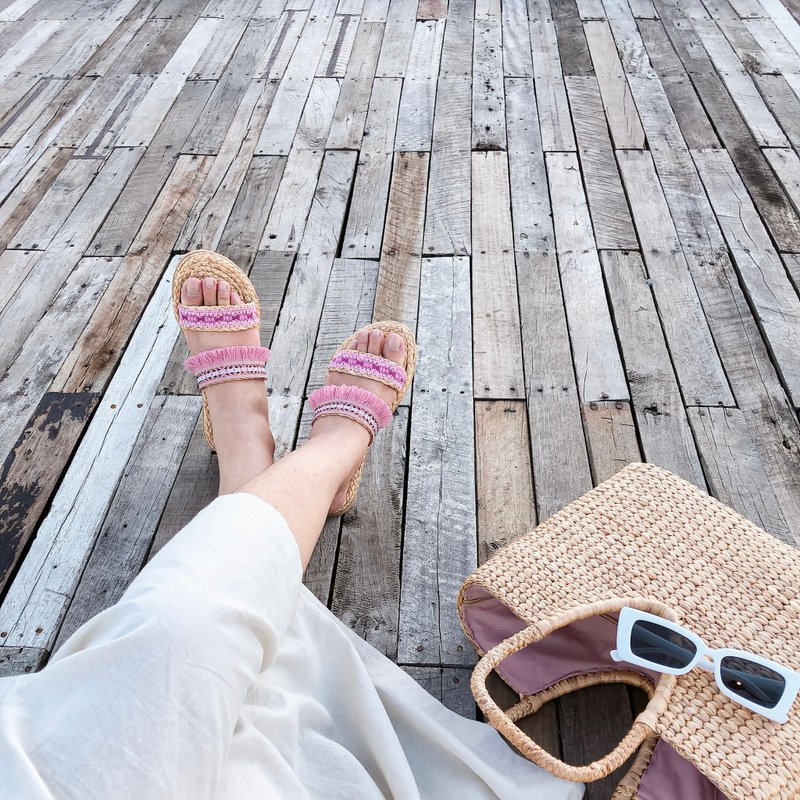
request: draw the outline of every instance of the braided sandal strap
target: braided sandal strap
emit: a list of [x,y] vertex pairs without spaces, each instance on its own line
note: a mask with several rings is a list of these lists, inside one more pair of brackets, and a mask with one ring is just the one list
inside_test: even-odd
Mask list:
[[314,412],[312,423],[321,417],[332,415],[348,417],[362,425],[370,434],[370,444],[380,429],[384,428],[391,422],[392,414],[390,407],[375,394],[361,387],[346,385],[328,385],[316,389],[309,397],[309,404]]
[[235,331],[259,327],[260,323],[260,314],[258,304],[254,302],[233,306],[186,306],[182,304],[178,304],[178,318],[179,326],[184,330],[213,331]]
[[404,389],[406,380],[406,371],[402,366],[383,357],[368,353],[347,349],[337,352],[329,364],[329,371],[343,373],[375,380],[388,386],[399,392]]
[[266,380],[265,365],[270,356],[270,349],[259,346],[231,346],[202,352],[187,359],[184,364],[187,370],[197,377],[199,390],[202,390],[213,385],[235,380]]

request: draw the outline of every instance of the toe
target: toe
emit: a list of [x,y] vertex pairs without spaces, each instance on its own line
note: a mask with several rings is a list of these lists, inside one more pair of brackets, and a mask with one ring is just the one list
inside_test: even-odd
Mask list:
[[402,363],[405,356],[405,343],[402,337],[396,333],[391,333],[386,339],[383,350],[383,356],[388,359],[396,363]]
[[216,280],[212,277],[206,277],[203,281],[203,305],[210,306],[216,305]]
[[361,352],[367,352],[369,347],[370,339],[369,331],[363,330],[358,333],[356,341],[356,349]]
[[200,282],[197,278],[189,277],[183,284],[181,288],[181,303],[186,306],[201,305],[203,301],[201,286]]
[[236,291],[232,291],[230,295],[230,302],[232,306],[241,305],[242,301],[239,295]]
[[220,306],[226,306],[230,305],[231,298],[230,293],[230,285],[224,281],[219,281],[217,288],[217,304]]
[[379,356],[381,355],[384,337],[383,332],[379,329],[373,329],[370,333],[368,351],[371,354]]

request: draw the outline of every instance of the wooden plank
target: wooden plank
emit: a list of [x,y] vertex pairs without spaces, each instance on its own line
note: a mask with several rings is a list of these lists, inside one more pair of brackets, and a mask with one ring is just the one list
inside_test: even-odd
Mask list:
[[567,76],[565,80],[571,107],[581,165],[597,249],[636,249],[638,244],[612,147],[597,81],[594,77],[575,77]]
[[426,255],[437,254],[465,254],[469,253],[470,231],[470,129],[463,123],[470,113],[470,80],[466,78],[447,78],[441,77],[438,82],[436,116],[435,114],[423,251]]
[[383,41],[376,69],[376,77],[405,77],[413,40],[417,25],[416,16],[417,0],[394,0],[390,4]]
[[747,192],[729,156],[723,151],[702,150],[693,152],[694,159],[731,252],[741,281],[794,405],[800,407],[800,354],[797,347],[800,342],[800,300]]
[[29,250],[45,250],[74,209],[83,193],[90,185],[102,165],[102,161],[94,161],[79,159],[72,159],[65,166],[26,222],[14,237],[10,246],[18,249]]
[[[3,112],[0,122],[0,145],[12,148],[47,110],[62,104],[62,94],[71,84],[66,80],[49,78],[25,79],[28,85],[15,102],[3,103],[0,107]],[[94,80],[75,81],[91,88],[97,84]],[[14,81],[6,81],[6,88]],[[69,122],[74,122],[76,116],[72,116]]]
[[339,85],[336,79],[316,78],[310,94],[306,113],[301,120],[300,129],[306,131],[304,135],[296,137],[286,162],[276,196],[269,215],[260,245],[260,249],[273,249],[281,251],[297,251],[304,233],[306,221],[316,190],[317,178],[326,155],[322,144],[330,129],[339,92]]
[[505,115],[505,104],[503,78],[503,55],[501,22],[494,20],[488,21],[476,21],[473,57],[472,126],[472,150],[504,150],[506,146]]
[[[203,51],[189,74],[189,80],[219,80],[222,76],[226,67],[233,55],[248,25],[248,19],[227,19],[217,27],[214,37],[214,46]],[[203,16],[208,17],[217,15],[208,13],[209,9],[205,8]]]
[[38,50],[65,25],[61,21],[51,20],[41,20],[32,26],[25,35],[16,40],[13,45],[0,56],[0,81],[5,81],[22,69],[26,62],[35,56]]
[[762,72],[788,73],[800,73],[800,55],[790,45],[780,30],[771,19],[745,19],[744,24],[748,31],[758,44],[766,59],[766,69],[762,69]]
[[139,150],[120,149],[113,153],[52,241],[49,247],[41,256],[26,280],[0,314],[0,327],[5,333],[4,347],[0,355],[0,375],[7,368],[76,265],[108,209],[114,202],[141,155]]
[[474,426],[472,384],[469,263],[467,258],[423,259],[419,319],[420,356],[414,382],[412,404],[415,409],[411,425],[401,598],[398,659],[401,663],[423,665],[469,665],[475,656],[459,625],[455,611],[456,593],[467,574],[476,566],[475,492],[474,485]]
[[584,20],[605,19],[605,9],[602,0],[577,0],[577,5],[581,19]]
[[356,149],[361,146],[368,107],[384,29],[383,23],[361,21],[353,46],[353,51],[341,89],[326,148]]
[[115,256],[124,255],[130,251],[144,221],[150,211],[155,197],[160,193],[176,163],[181,147],[190,133],[213,89],[214,82],[189,81],[156,137],[147,149],[88,249],[89,254]]
[[82,259],[59,289],[47,311],[28,334],[15,360],[8,368],[0,381],[0,401],[4,410],[0,422],[0,458],[5,458],[7,450],[20,434],[31,411],[45,394],[60,366],[71,350],[105,290],[120,262],[109,259]]
[[397,652],[400,587],[402,527],[408,420],[409,410],[401,407],[396,413],[389,432],[379,435],[369,451],[356,509],[344,516],[331,605],[331,610],[347,625],[386,656],[396,660]]
[[584,405],[581,408],[594,486],[602,483],[628,464],[642,461],[630,402],[606,401]]
[[[72,150],[51,147],[46,149],[0,206],[0,250],[4,250],[11,242],[13,238],[46,193],[71,157]],[[4,288],[9,287],[8,283],[4,282]]]
[[781,126],[790,144],[796,148],[800,148],[800,97],[793,91],[785,76],[764,74],[752,76],[764,101]]
[[317,188],[317,200],[310,215],[301,249],[291,275],[272,344],[273,356],[270,362],[272,393],[279,396],[302,397],[309,370],[325,292],[344,220],[346,205],[352,183],[356,157],[354,152],[329,151],[325,156]]
[[544,151],[560,151],[575,150],[575,145],[559,53],[555,26],[549,15],[549,5],[545,10],[543,2],[537,2],[535,6],[529,8],[529,26],[537,100],[539,109],[539,118],[543,147]]
[[436,90],[445,23],[441,21],[417,22],[415,30],[406,75],[402,85],[402,93],[394,148],[399,151],[430,150],[433,127]]
[[346,74],[347,65],[350,59],[357,29],[358,17],[352,14],[335,16],[316,70],[316,77],[332,77],[343,78]]
[[419,0],[417,15],[417,20],[433,20],[444,19],[447,15],[447,0]]
[[92,393],[48,393],[42,398],[5,459],[0,477],[0,520],[4,534],[0,551],[0,592],[4,588],[29,542],[82,433],[98,402],[99,395]]
[[650,156],[646,152],[627,151],[617,153],[628,196],[638,199],[632,206],[648,276],[655,298],[661,322],[686,405],[720,406],[731,406],[735,403],[707,321],[663,193]]
[[13,22],[19,19],[27,13],[39,0],[14,0],[0,11],[0,21],[5,22]]
[[792,149],[764,149],[764,154],[796,211],[800,215],[800,159]]
[[[265,27],[260,38],[267,43],[266,50],[260,49],[256,52],[261,52],[260,59],[256,58],[252,77],[264,79],[270,81],[279,81],[284,73],[294,50],[299,40],[308,17],[308,10],[294,10],[287,7],[277,19],[261,19],[252,21],[251,26],[257,23]],[[250,59],[246,59],[241,63],[245,66],[250,63]],[[233,72],[230,78],[234,78]]]
[[[269,94],[263,81],[253,81],[247,91],[207,175],[206,180],[191,210],[174,249],[187,251],[198,248],[216,251],[247,173],[256,147],[257,133],[266,116],[269,106]],[[269,212],[269,205],[260,211],[265,217]]]
[[521,400],[489,401],[478,400],[475,404],[476,479],[478,547],[478,560],[481,564],[503,546],[532,529],[536,523],[535,503],[530,455],[530,444],[525,403]]
[[511,2],[507,1],[502,6],[502,44],[503,72],[505,76],[518,77],[533,77],[533,67],[528,26],[528,17],[527,4],[522,0],[515,0]]
[[689,420],[696,439],[704,470],[712,495],[781,540],[792,543],[792,539],[784,516],[757,451],[754,447],[741,409],[695,408],[688,410]]
[[423,234],[429,159],[429,154],[421,152],[403,153],[395,153],[386,217],[380,263],[374,313],[375,320],[394,319],[408,326],[412,331],[416,330]]
[[[6,647],[0,646],[0,678],[40,671],[50,654],[42,648]],[[4,632],[0,632],[1,639]]]
[[212,39],[219,25],[219,19],[200,19],[194,26],[134,112],[119,137],[119,146],[133,147],[150,144],[184,86],[188,75],[196,63],[200,55]]
[[513,244],[507,156],[502,152],[482,153],[477,152],[472,154],[472,212],[474,223],[472,230],[472,281],[481,289],[472,295],[474,388],[475,396],[496,399],[513,399],[523,396],[524,383],[519,335],[520,321]]
[[174,171],[155,203],[128,255],[117,270],[106,293],[85,328],[80,338],[54,380],[53,388],[64,391],[100,391],[105,387],[134,328],[153,291],[159,283],[173,250],[174,243],[210,167],[210,158],[178,157]]
[[404,670],[428,692],[448,708],[461,716],[471,719],[475,719],[476,711],[475,702],[470,689],[470,670],[462,668],[403,666]]
[[360,154],[348,215],[347,224],[341,246],[342,254],[348,258],[379,258],[392,170],[393,146],[397,126],[403,80],[396,78],[376,78],[366,124],[366,133]]
[[624,72],[609,25],[604,21],[587,21],[583,26],[596,73],[597,80],[611,135],[615,148],[644,148],[645,137],[633,97]]
[[550,0],[550,7],[556,30],[559,53],[564,75],[569,76],[594,76],[594,69],[577,5],[576,0]]
[[511,204],[515,251],[549,251],[554,245],[554,239],[545,165],[539,128],[538,115],[533,79],[507,78],[506,82],[508,150]]
[[475,5],[475,17],[476,21],[497,20],[501,14],[501,4],[500,0],[476,0]]
[[156,397],[151,403],[138,440],[108,509],[95,546],[90,555],[55,643],[56,650],[85,622],[118,601],[125,590],[142,568],[200,410],[201,400],[194,397]]
[[[232,121],[252,80],[258,78],[268,79],[259,68],[261,60],[268,47],[281,34],[285,35],[279,43],[294,46],[296,41],[285,28],[278,30],[278,21],[270,19],[251,22],[241,39],[233,56],[220,79],[211,87],[212,91],[208,96],[201,115],[191,127],[180,147],[180,152],[198,154],[216,154],[220,148]],[[271,85],[271,91],[277,91],[277,85]]]
[[699,460],[666,346],[641,259],[637,253],[605,250],[602,254],[603,269],[613,306],[616,324],[624,356],[643,452],[648,461],[672,471],[701,488],[706,488]]
[[471,76],[473,43],[474,17],[474,0],[449,0],[448,11],[442,54],[440,75],[444,77],[462,77]]
[[546,159],[551,195],[556,246],[578,382],[579,395],[582,402],[628,399],[628,391],[612,325],[586,201],[576,155],[571,153],[548,153]]
[[38,251],[5,250],[0,255],[0,311],[4,308],[15,293],[18,287],[25,281],[35,265],[40,255]]
[[657,21],[642,20],[638,23],[649,57],[663,87],[687,145],[692,148],[713,147],[720,146],[718,138],[690,80],[665,32],[662,24]]
[[8,632],[6,643],[12,646],[51,649],[82,569],[90,553],[106,510],[144,421],[149,403],[177,334],[177,324],[172,317],[168,301],[171,283],[166,275],[155,293],[101,403],[92,420],[30,549],[0,608],[0,629]]

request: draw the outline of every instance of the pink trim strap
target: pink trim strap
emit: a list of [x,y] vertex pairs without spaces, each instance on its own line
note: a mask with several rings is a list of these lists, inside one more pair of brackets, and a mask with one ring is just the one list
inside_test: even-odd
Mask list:
[[373,393],[361,387],[346,385],[329,385],[316,389],[309,397],[309,403],[314,413],[312,422],[323,416],[336,415],[351,418],[367,429],[372,440],[379,430],[387,426],[392,418],[391,409],[383,400]]
[[233,330],[242,330],[260,326],[260,320],[259,310],[256,303],[248,303],[236,306],[186,306],[182,304],[178,304],[178,319],[181,329],[216,331]]
[[270,356],[270,349],[258,346],[231,346],[202,352],[187,359],[184,364],[187,370],[197,377],[199,390],[202,390],[213,385],[234,380],[266,380],[265,364]]
[[383,357],[354,350],[342,350],[335,354],[330,363],[329,370],[363,377],[379,381],[398,391],[402,391],[406,381],[406,371],[402,366]]

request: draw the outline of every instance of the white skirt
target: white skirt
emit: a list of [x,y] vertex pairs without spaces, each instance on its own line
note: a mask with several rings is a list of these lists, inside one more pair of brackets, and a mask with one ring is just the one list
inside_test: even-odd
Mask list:
[[299,798],[339,799],[388,798],[579,800],[583,786],[556,779],[513,752],[492,728],[449,711],[399,668],[342,624],[302,585],[299,553],[285,520],[274,508],[253,495],[241,493],[216,499],[155,556],[117,603],[82,626],[39,673],[0,679],[0,796],[13,800],[65,799],[100,800]]

